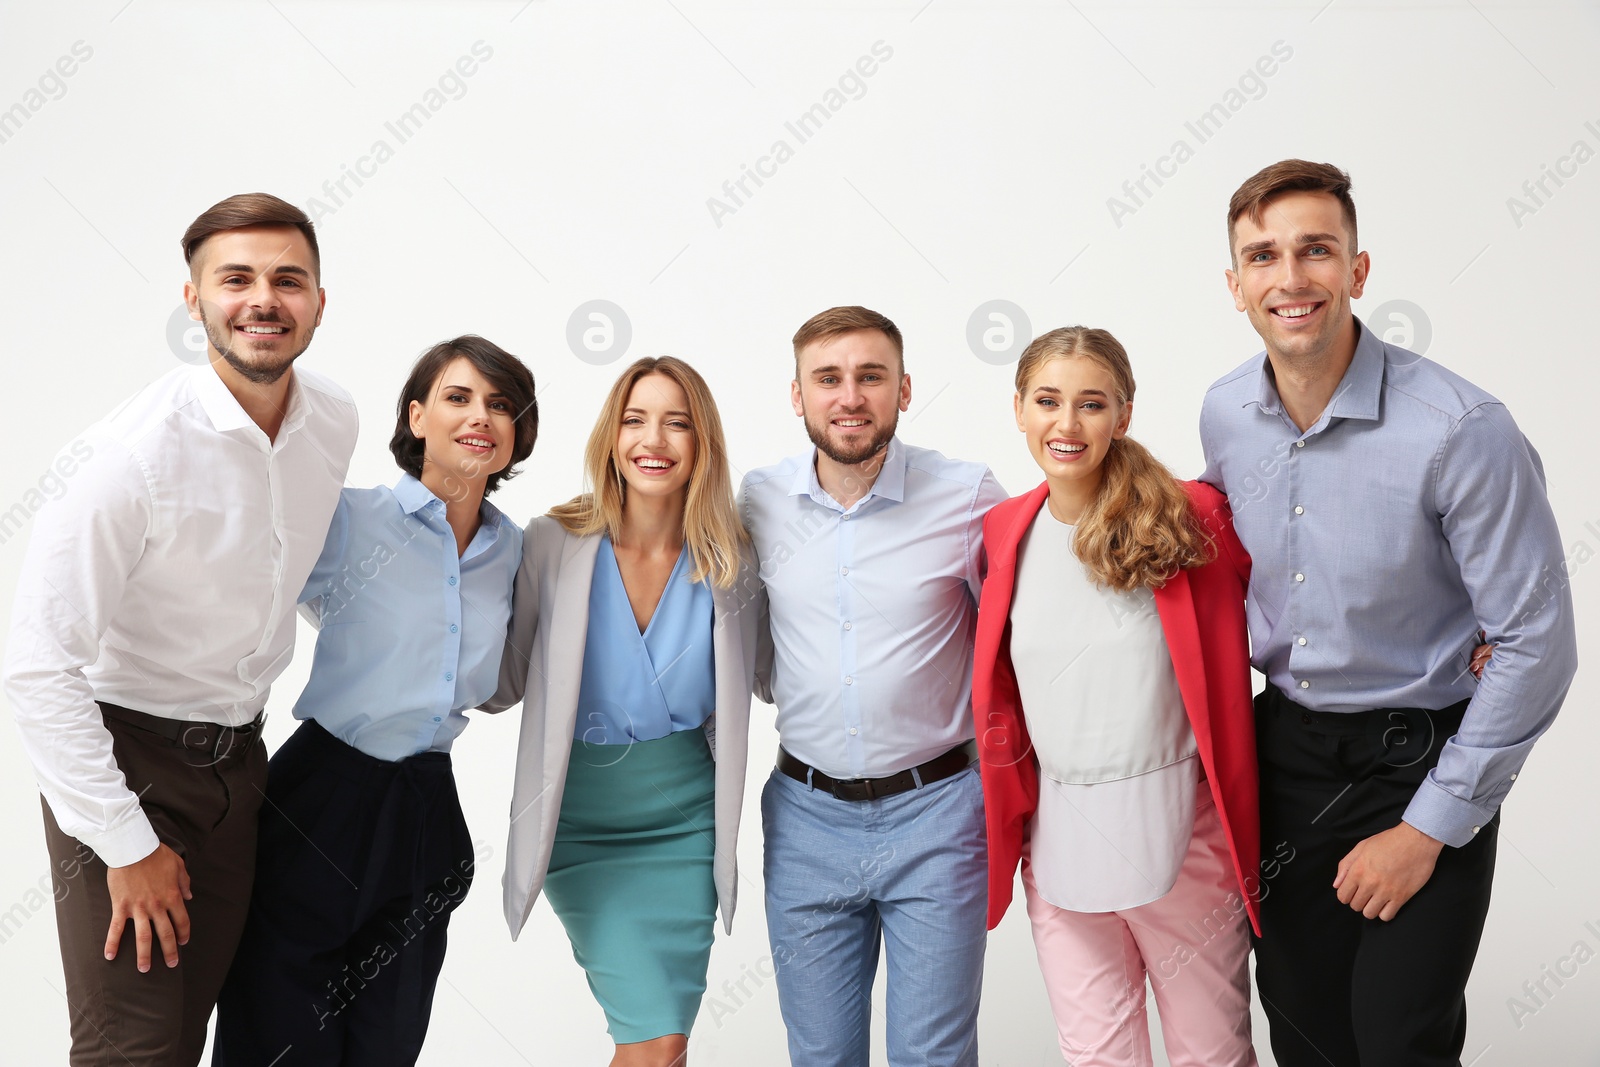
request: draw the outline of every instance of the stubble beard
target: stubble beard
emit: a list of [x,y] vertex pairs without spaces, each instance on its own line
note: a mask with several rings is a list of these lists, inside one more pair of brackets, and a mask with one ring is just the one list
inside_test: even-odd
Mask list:
[[[307,328],[303,344],[277,363],[248,362],[236,349],[236,339],[244,337],[243,346],[249,346],[248,337],[225,322],[221,328],[208,317],[203,306],[200,310],[201,318],[209,343],[235,371],[248,381],[256,384],[269,385],[278,381],[290,370],[293,363],[310,345],[315,327]],[[251,319],[241,325],[253,323],[288,325],[273,317],[273,319]]]
[[835,463],[847,466],[853,466],[863,463],[881,452],[888,444],[896,432],[898,417],[897,411],[888,426],[879,428],[865,444],[849,449],[843,448],[828,436],[828,424],[825,420],[819,425],[808,415],[803,419],[808,437],[815,447]]

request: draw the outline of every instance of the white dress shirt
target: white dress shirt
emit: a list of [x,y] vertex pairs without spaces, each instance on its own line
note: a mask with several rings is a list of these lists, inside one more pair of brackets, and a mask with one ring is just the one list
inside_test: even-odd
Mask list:
[[167,718],[244,725],[264,707],[271,684],[293,655],[296,601],[322,549],[358,432],[354,403],[340,387],[308,371],[293,371],[284,422],[274,442],[249,418],[210,365],[176,367],[87,431],[73,455],[91,451],[61,497],[38,513],[21,573],[5,660],[5,688],[43,794],[63,831],[91,846],[109,866],[124,866],[152,853],[159,841],[118,767],[96,700]]
[[982,576],[982,520],[987,510],[1007,496],[984,464],[950,460],[937,452],[904,444],[892,439],[874,487],[848,510],[821,488],[815,470],[815,450],[748,474],[741,489],[741,515],[754,541],[768,598],[773,656],[770,680],[781,744],[793,756],[835,778],[881,777],[918,765],[974,737],[970,697],[973,634]]
[[1081,912],[1109,912],[1136,907],[1164,896],[1175,885],[1192,837],[1200,766],[1198,751],[1151,588],[1123,592],[1096,584],[1074,552],[1075,526],[1060,522],[1045,505],[1020,544],[1010,616],[1010,654],[1029,732],[1040,767],[1039,803],[1030,826],[1030,863],[1038,895],[1059,908]]

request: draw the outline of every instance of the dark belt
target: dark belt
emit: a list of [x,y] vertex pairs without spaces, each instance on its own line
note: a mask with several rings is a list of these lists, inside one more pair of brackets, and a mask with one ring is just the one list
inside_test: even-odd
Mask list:
[[258,714],[253,721],[236,727],[208,721],[166,718],[104,702],[98,702],[103,715],[141,731],[165,738],[176,747],[212,753],[219,760],[247,747],[254,742],[264,723],[264,712]]
[[968,768],[976,758],[975,742],[968,741],[922,764],[885,777],[842,780],[833,778],[799,760],[780,747],[776,764],[778,770],[790,777],[815,789],[824,791],[841,800],[861,801],[892,796],[951,777]]

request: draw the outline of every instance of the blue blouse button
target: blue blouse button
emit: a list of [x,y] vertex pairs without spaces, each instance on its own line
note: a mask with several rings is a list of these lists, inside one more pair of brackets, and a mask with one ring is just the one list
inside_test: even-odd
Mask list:
[[454,677],[453,672],[446,672],[444,675],[444,680],[448,682],[453,681]]
[[458,579],[454,576],[448,577],[448,583],[451,587],[457,585]]
[[456,624],[451,624],[449,627],[449,632],[453,634],[458,632],[458,628]]

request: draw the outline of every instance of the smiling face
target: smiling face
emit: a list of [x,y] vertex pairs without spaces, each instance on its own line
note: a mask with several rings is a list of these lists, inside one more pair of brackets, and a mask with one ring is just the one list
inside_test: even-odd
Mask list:
[[688,397],[676,381],[664,374],[652,373],[639,378],[632,386],[626,399],[616,440],[614,459],[630,493],[644,497],[685,497],[696,457],[696,437]]
[[1327,193],[1293,192],[1266,203],[1259,224],[1242,214],[1233,224],[1233,268],[1225,273],[1238,310],[1245,312],[1273,358],[1304,364],[1322,361],[1353,340],[1351,301],[1361,296],[1369,267],[1368,256],[1351,247],[1349,229],[1337,198]]
[[1013,395],[1018,428],[1025,433],[1029,449],[1052,487],[1070,488],[1075,496],[1091,497],[1100,484],[1102,468],[1113,441],[1126,435],[1131,419],[1133,402],[1120,402],[1114,377],[1109,370],[1089,357],[1069,356],[1048,359],[1030,376],[1022,392]]
[[809,438],[818,449],[835,462],[848,466],[863,463],[884,449],[896,431],[898,413],[908,409],[911,394],[910,377],[902,372],[901,356],[890,338],[878,330],[857,330],[806,345],[797,355],[797,380],[792,383],[792,402],[795,413],[803,418]]
[[434,382],[425,401],[412,400],[409,406],[410,432],[424,441],[421,481],[438,497],[447,501],[474,487],[481,497],[484,481],[512,463],[516,428],[512,402],[479,372],[471,361],[460,356],[444,367]]
[[222,231],[205,240],[193,255],[191,280],[183,287],[190,317],[204,323],[213,363],[221,359],[247,380],[263,385],[278,381],[311,342],[325,303],[325,293],[318,287],[315,258],[304,235],[293,226],[264,226]]

